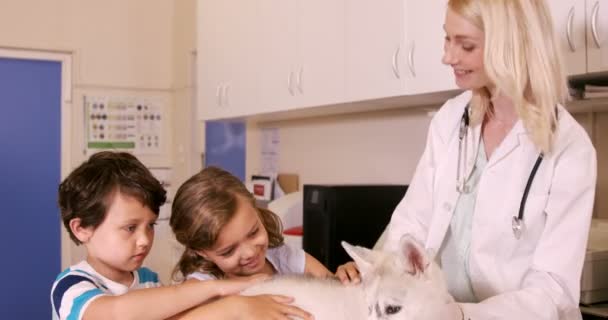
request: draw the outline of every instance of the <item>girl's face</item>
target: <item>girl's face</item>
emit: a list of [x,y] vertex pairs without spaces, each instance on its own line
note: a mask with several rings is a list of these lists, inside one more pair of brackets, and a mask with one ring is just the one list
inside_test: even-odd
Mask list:
[[243,198],[237,196],[238,200],[237,211],[231,220],[221,229],[217,240],[214,246],[208,250],[202,250],[196,253],[217,265],[219,269],[223,271],[226,277],[246,276],[254,274],[260,273],[265,265],[266,261],[266,253],[268,246],[268,234],[260,218],[257,210],[251,204]]
[[454,72],[456,83],[459,88],[467,90],[484,88],[488,86],[490,82],[485,72],[484,65],[484,32],[464,18],[448,8],[446,15],[444,28],[446,33],[444,45],[444,55],[442,61],[443,63],[452,67]]

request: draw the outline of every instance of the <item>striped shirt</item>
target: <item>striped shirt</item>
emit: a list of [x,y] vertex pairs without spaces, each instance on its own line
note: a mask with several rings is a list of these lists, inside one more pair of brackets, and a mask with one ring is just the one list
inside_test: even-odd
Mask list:
[[158,287],[161,286],[156,273],[145,267],[140,268],[133,272],[133,283],[129,287],[111,280],[98,273],[86,261],[83,261],[70,267],[58,275],[52,287],[51,294],[51,301],[53,308],[54,318],[64,320],[80,320],[86,309],[91,302],[99,297],[107,295],[122,295],[129,291],[137,289]]

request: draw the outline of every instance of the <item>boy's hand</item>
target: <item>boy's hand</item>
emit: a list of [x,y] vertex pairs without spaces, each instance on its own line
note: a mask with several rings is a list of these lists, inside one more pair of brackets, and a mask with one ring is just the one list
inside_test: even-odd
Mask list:
[[263,274],[252,275],[252,276],[229,279],[213,280],[217,281],[219,294],[221,296],[226,296],[228,295],[237,294],[256,283],[264,281],[270,278],[270,276]]
[[360,274],[357,267],[355,263],[351,261],[338,267],[335,274],[338,279],[344,284],[357,284],[361,282]]

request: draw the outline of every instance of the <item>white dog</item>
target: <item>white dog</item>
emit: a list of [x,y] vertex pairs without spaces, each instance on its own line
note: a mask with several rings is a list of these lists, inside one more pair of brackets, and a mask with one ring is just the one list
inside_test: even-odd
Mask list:
[[454,302],[446,287],[441,270],[427,255],[424,249],[412,238],[407,236],[402,239],[399,252],[393,253],[374,251],[342,242],[343,247],[356,263],[363,279],[360,285],[342,285],[337,279],[318,279],[301,276],[279,276],[269,281],[258,284],[244,291],[244,295],[273,294],[282,294],[295,298],[294,304],[313,314],[316,320],[370,320],[374,319],[403,320],[417,319],[421,320],[444,319],[444,314]]

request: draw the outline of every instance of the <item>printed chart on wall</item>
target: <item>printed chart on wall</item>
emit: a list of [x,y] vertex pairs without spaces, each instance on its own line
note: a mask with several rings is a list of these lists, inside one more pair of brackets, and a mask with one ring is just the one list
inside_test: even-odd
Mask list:
[[161,153],[163,145],[163,123],[165,116],[161,100],[148,98],[109,96],[84,96],[84,122],[86,130],[86,140],[87,154],[103,150],[113,149],[127,151],[137,154],[145,154],[152,155]]

